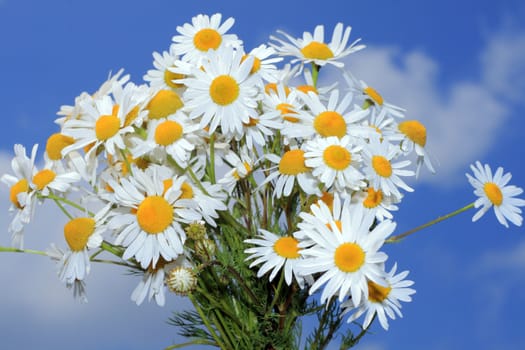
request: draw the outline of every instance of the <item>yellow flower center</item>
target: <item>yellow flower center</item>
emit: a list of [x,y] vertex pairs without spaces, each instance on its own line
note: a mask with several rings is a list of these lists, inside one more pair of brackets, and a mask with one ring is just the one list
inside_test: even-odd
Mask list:
[[216,50],[220,45],[222,41],[222,38],[219,32],[214,29],[209,28],[205,28],[196,33],[193,39],[194,46],[201,51],[206,52],[210,49]]
[[295,238],[287,236],[289,237],[282,237],[277,240],[274,244],[273,248],[276,253],[280,256],[284,258],[291,259],[295,259],[299,258],[300,254],[299,253],[300,249],[298,246],[298,242]]
[[298,149],[294,149],[286,152],[282,157],[279,164],[279,173],[287,175],[295,175],[309,171],[305,164],[304,151]]
[[[251,69],[250,74],[253,74],[259,71],[261,67],[261,63],[260,59],[254,56],[253,55],[254,61],[253,59],[253,64]],[[245,61],[250,55],[244,55],[241,60],[241,63]]]
[[291,116],[291,114],[298,114],[296,113],[293,106],[287,103],[281,103],[276,106],[276,110],[280,111],[281,115],[283,119],[292,123],[296,123],[299,122],[299,118]]
[[[265,86],[265,92],[266,94],[270,94],[270,92],[277,93],[278,93],[277,83],[267,83]],[[284,86],[285,95],[288,96],[290,92],[290,88],[286,86]]]
[[383,197],[382,191],[381,190],[377,190],[377,191],[372,188],[368,188],[368,194],[366,198],[365,198],[363,202],[363,206],[369,209],[375,208],[376,207],[380,204],[381,204]]
[[310,85],[299,85],[301,86],[297,86],[296,89],[306,94],[309,92],[314,92],[312,93],[318,94],[318,92],[316,88],[314,86]]
[[248,124],[247,122],[242,124],[246,127],[252,127],[257,126],[257,125],[259,122],[259,120],[254,118],[251,118],[250,116]]
[[138,223],[142,230],[150,234],[157,234],[163,232],[168,226],[172,224],[174,217],[174,209],[162,196],[151,196],[145,198],[139,206],[136,214]]
[[41,190],[56,178],[56,173],[53,171],[49,169],[43,169],[34,175],[32,181],[36,186],[38,190]]
[[373,168],[376,172],[379,175],[386,178],[390,177],[392,174],[392,167],[390,163],[386,158],[382,156],[377,155],[372,157],[372,164]]
[[382,97],[376,90],[371,87],[366,87],[363,91],[373,102],[381,106],[383,103],[384,102]]
[[95,133],[98,140],[104,141],[114,136],[119,131],[120,127],[120,119],[113,115],[102,115],[97,119],[95,126]]
[[175,121],[170,120],[166,120],[158,125],[155,131],[154,139],[157,144],[162,146],[166,146],[170,145],[182,137],[183,132],[183,128],[180,124]]
[[333,208],[334,195],[331,193],[327,192],[323,192],[321,198],[320,196],[320,200],[324,202],[328,207],[330,210],[331,212]]
[[137,105],[129,111],[126,115],[124,125],[127,126],[131,125],[138,116],[140,109],[138,105]]
[[337,145],[330,145],[324,150],[323,155],[324,162],[330,167],[336,170],[340,171],[346,169],[351,163],[352,158],[350,152],[345,148],[341,146]]
[[493,205],[497,206],[501,205],[503,200],[503,196],[501,190],[498,185],[492,182],[488,182],[484,184],[484,189],[485,193],[490,201],[491,201]]
[[321,136],[325,137],[336,136],[340,138],[346,134],[346,123],[342,115],[334,111],[324,111],[316,116],[313,124],[315,129]]
[[194,196],[194,192],[192,186],[187,182],[183,182],[181,186],[181,190],[182,192],[180,196],[180,199],[192,199]]
[[232,103],[238,98],[240,89],[238,84],[235,79],[228,75],[222,75],[215,78],[212,82],[209,89],[210,96],[213,101],[217,104],[223,106],[228,105]]
[[18,200],[18,194],[26,192],[28,192],[29,188],[29,184],[27,180],[25,179],[21,179],[15,184],[10,188],[10,200],[17,208],[21,209],[23,208],[20,204]]
[[148,102],[147,108],[149,111],[149,119],[159,119],[164,118],[174,113],[183,106],[183,102],[177,93],[171,90],[161,90]]
[[55,133],[48,138],[46,145],[46,153],[49,159],[56,161],[62,159],[62,155],[61,153],[64,148],[74,143],[76,141],[71,137],[67,136],[60,133]]
[[373,282],[369,280],[367,283],[368,285],[368,292],[369,296],[368,297],[369,301],[377,303],[381,303],[387,298],[389,294],[392,289],[389,285],[389,287],[382,286]]
[[426,143],[426,130],[425,126],[416,120],[408,120],[402,122],[398,124],[398,129],[404,134],[412,141],[420,146],[424,147]]
[[327,44],[319,42],[313,41],[301,49],[301,52],[305,58],[312,59],[326,60],[335,57],[332,51]]
[[348,273],[357,271],[364,264],[365,260],[365,253],[359,245],[355,243],[343,243],[335,250],[334,257],[334,261],[336,266],[342,271]]
[[[247,162],[244,162],[243,164],[248,175],[250,173],[252,169],[251,165]],[[241,176],[239,174],[237,170],[235,170],[232,175],[236,180],[240,180]],[[246,176],[245,174],[243,177]]]
[[170,87],[175,89],[184,87],[184,84],[176,83],[172,81],[174,80],[185,79],[185,75],[178,73],[173,72],[168,69],[167,68],[164,72],[164,82]]
[[95,221],[93,218],[85,217],[76,218],[68,222],[64,227],[64,235],[65,239],[71,250],[75,252],[82,251],[86,246],[89,238],[95,230]]

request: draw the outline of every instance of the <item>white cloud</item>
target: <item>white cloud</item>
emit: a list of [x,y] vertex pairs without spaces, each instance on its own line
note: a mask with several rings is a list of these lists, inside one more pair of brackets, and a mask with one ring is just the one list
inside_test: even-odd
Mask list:
[[458,181],[464,182],[464,172],[468,171],[468,165],[481,158],[494,146],[503,129],[504,124],[511,116],[513,104],[508,102],[516,102],[525,90],[525,32],[514,32],[506,31],[489,36],[485,46],[478,54],[479,61],[472,61],[473,65],[481,64],[477,79],[450,81],[444,87],[440,76],[445,73],[435,59],[417,50],[405,53],[394,47],[368,47],[364,50],[351,56],[347,61],[347,66],[353,74],[378,90],[387,101],[407,109],[407,118],[420,120],[427,126],[428,136],[428,148],[432,155],[439,163],[437,176],[423,176],[423,180],[444,184],[453,184]]

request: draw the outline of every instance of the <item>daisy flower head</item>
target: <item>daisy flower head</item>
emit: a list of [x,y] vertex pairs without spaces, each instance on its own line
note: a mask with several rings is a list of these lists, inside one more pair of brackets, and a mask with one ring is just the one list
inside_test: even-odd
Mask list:
[[252,74],[258,74],[264,81],[273,83],[277,82],[278,78],[278,68],[274,65],[284,59],[281,57],[273,57],[276,53],[275,49],[264,44],[263,44],[253,49],[242,58],[245,59],[251,56],[253,57],[253,63],[252,68],[250,72]]
[[114,203],[116,207],[109,213],[108,227],[116,232],[115,244],[127,247],[122,258],[126,260],[134,257],[144,270],[150,266],[154,268],[161,257],[167,261],[175,260],[183,251],[183,246],[186,236],[181,224],[197,220],[201,217],[191,208],[194,202],[181,198],[184,177],[174,176],[169,183],[160,176],[156,166],[143,171],[137,168],[133,169],[132,174],[127,178],[121,178],[120,183],[110,180],[109,184],[114,192]]
[[293,127],[298,125],[299,120],[299,111],[303,106],[303,102],[299,99],[298,92],[294,90],[290,91],[284,84],[278,83],[273,88],[268,90],[264,95],[263,104],[263,110],[267,112],[278,112],[281,124],[281,129],[293,128]]
[[[322,200],[311,206],[311,214],[301,213],[299,217],[306,218],[310,215],[309,224],[302,227],[302,234],[306,239],[305,244],[309,246],[301,251],[303,259],[298,270],[300,274],[306,275],[319,273],[321,274],[312,285],[309,291],[311,295],[324,285],[321,297],[321,304],[337,294],[340,302],[350,294],[353,301],[358,305],[363,298],[367,299],[369,295],[368,284],[369,280],[379,284],[384,284],[384,272],[380,266],[387,260],[387,255],[379,250],[388,236],[392,233],[396,226],[390,219],[379,223],[371,229],[375,219],[374,215],[357,206],[350,208],[350,200],[344,200],[340,212],[336,212],[335,200],[332,212]],[[326,212],[332,213],[327,224]],[[298,247],[303,248],[302,243]],[[336,219],[340,215],[340,220]]]
[[394,320],[397,316],[402,317],[400,301],[405,302],[412,302],[411,296],[416,292],[414,289],[410,288],[415,282],[405,279],[410,271],[404,271],[396,275],[397,264],[394,265],[390,272],[384,274],[385,284],[378,284],[372,281],[367,281],[368,287],[368,298],[363,300],[357,306],[351,298],[341,304],[344,314],[354,311],[347,321],[349,323],[354,321],[366,312],[366,315],[362,326],[364,329],[368,328],[374,317],[377,316],[383,329],[388,330],[389,326],[388,322],[388,318]]
[[409,192],[414,190],[404,182],[400,177],[413,176],[415,175],[414,171],[403,169],[412,163],[408,160],[394,162],[395,158],[399,155],[399,149],[388,142],[381,142],[380,137],[372,137],[363,149],[364,171],[365,175],[371,186],[376,190],[381,190],[384,195],[389,196],[391,195],[400,200],[402,195],[398,188],[401,188]]
[[36,198],[35,194],[31,186],[33,177],[36,172],[35,166],[35,162],[38,146],[36,143],[32,148],[30,157],[27,156],[25,147],[19,144],[14,144],[14,151],[15,155],[12,160],[11,164],[14,175],[6,174],[2,175],[1,181],[9,187],[9,197],[11,204],[9,211],[15,214],[7,230],[12,234],[12,245],[21,249],[23,248],[24,242],[23,232],[25,225],[29,223],[34,213]]
[[279,236],[271,232],[259,228],[260,235],[252,239],[247,239],[243,242],[250,245],[255,246],[244,250],[245,254],[250,254],[245,260],[256,259],[250,263],[250,268],[262,264],[257,273],[257,277],[261,277],[271,270],[268,281],[272,281],[283,268],[285,281],[287,285],[291,285],[293,277],[302,289],[304,285],[304,279],[297,271],[297,265],[301,258],[299,243],[297,239],[291,236]]
[[384,218],[390,219],[394,218],[390,212],[398,210],[398,208],[395,204],[400,200],[393,196],[388,196],[383,193],[380,189],[375,189],[372,187],[363,190],[355,193],[352,196],[352,202],[365,208],[365,211],[369,211],[373,212],[377,220],[382,221],[386,219]]
[[435,174],[435,171],[430,159],[428,152],[425,147],[427,139],[426,127],[422,123],[417,120],[406,120],[399,123],[398,126],[399,133],[402,135],[401,148],[406,154],[415,151],[417,157],[416,164],[416,179],[418,176],[423,163],[431,173]]
[[474,188],[474,194],[479,197],[474,204],[474,208],[480,208],[473,217],[471,221],[476,221],[480,218],[493,206],[494,212],[499,222],[506,227],[509,227],[507,221],[508,220],[517,226],[522,226],[521,206],[525,206],[525,200],[515,197],[523,193],[523,188],[508,184],[512,177],[511,173],[504,173],[503,167],[498,167],[494,174],[488,164],[482,165],[478,160],[475,164],[470,166],[474,176],[467,173],[466,175],[470,183]]
[[172,46],[175,53],[182,56],[182,60],[192,63],[199,67],[202,60],[206,55],[209,50],[217,50],[223,47],[240,47],[242,43],[235,34],[226,34],[228,30],[232,27],[235,21],[232,17],[228,18],[221,25],[222,16],[219,12],[211,16],[200,14],[192,18],[192,23],[186,23],[182,26],[177,26],[176,30],[179,34],[172,37],[173,42]]
[[243,52],[241,51],[226,47],[220,50],[209,52],[202,64],[203,69],[195,68],[193,77],[184,79],[184,83],[187,87],[184,97],[186,107],[190,111],[190,119],[200,118],[200,128],[208,127],[211,134],[220,126],[223,134],[230,137],[242,132],[243,123],[250,123],[250,117],[255,118],[258,114],[256,110],[258,101],[257,97],[259,89],[257,83],[257,75],[251,75],[250,71],[253,64],[253,57],[249,57],[242,62]]
[[320,195],[321,193],[318,187],[318,180],[312,176],[312,169],[305,165],[305,151],[298,148],[293,148],[288,150],[280,157],[274,154],[269,154],[265,155],[266,159],[277,165],[268,169],[270,173],[260,185],[261,188],[266,184],[271,182],[276,179],[273,195],[278,198],[283,196],[288,197],[292,193],[296,180],[301,189],[307,194],[312,195]]
[[160,162],[165,162],[167,155],[171,156],[180,167],[185,168],[188,164],[191,152],[195,148],[192,139],[194,134],[200,127],[191,121],[183,112],[177,111],[176,113],[161,119],[155,119],[148,121],[146,130],[147,138],[143,139],[139,137],[132,137],[133,146],[131,152],[134,158],[138,158],[148,154],[151,159]]
[[322,137],[329,137],[334,136],[341,138],[346,135],[350,135],[354,137],[361,136],[363,133],[362,127],[357,123],[369,115],[369,111],[357,108],[351,109],[352,95],[346,94],[339,102],[339,90],[333,90],[326,105],[320,99],[318,95],[312,92],[299,95],[305,104],[306,110],[301,110],[298,116],[300,120],[296,125],[289,124],[284,128],[282,132],[289,137],[301,137],[308,140],[312,135]]
[[363,107],[366,108],[370,107],[374,107],[380,110],[384,109],[388,115],[399,118],[403,118],[406,110],[402,108],[389,103],[385,101],[382,95],[375,89],[362,80],[360,80],[355,77],[349,72],[345,71],[343,75],[349,87],[350,91],[356,95],[361,97],[363,101]]
[[279,111],[269,111],[259,115],[250,117],[249,122],[241,124],[243,127],[241,133],[235,133],[235,139],[238,141],[244,139],[248,148],[251,149],[256,145],[263,146],[266,144],[268,138],[274,135],[275,130],[280,130],[283,122],[279,121],[280,115]]
[[271,44],[281,56],[291,56],[295,57],[291,62],[292,64],[296,62],[301,62],[301,67],[305,63],[313,63],[319,66],[330,64],[340,68],[345,66],[340,60],[348,55],[364,48],[364,45],[357,45],[360,39],[356,40],[348,46],[347,46],[351,31],[351,27],[347,26],[343,31],[343,23],[338,23],[335,27],[332,36],[331,43],[324,43],[324,25],[319,25],[315,27],[313,35],[308,32],[304,32],[302,38],[297,39],[282,31],[278,31],[287,41],[270,35],[270,39],[276,42]]
[[94,101],[94,105],[89,102],[82,104],[83,112],[79,118],[66,120],[61,133],[72,138],[76,141],[62,150],[63,155],[75,150],[89,146],[88,156],[92,152],[97,152],[98,147],[102,145],[107,153],[114,156],[120,148],[125,150],[124,135],[133,131],[132,125],[126,125],[126,116],[130,111],[123,108],[114,102],[110,96],[106,96]]
[[59,192],[64,193],[70,190],[73,183],[75,183],[81,180],[80,174],[74,171],[66,171],[60,168],[54,169],[50,166],[46,166],[41,170],[35,172],[30,185],[33,190],[38,192],[45,196],[49,195],[50,192]]
[[240,156],[236,153],[232,151],[229,152],[225,155],[224,160],[231,168],[218,182],[224,188],[226,192],[231,194],[236,185],[238,181],[245,178],[251,174],[254,166],[254,162],[251,158],[249,154],[250,154],[246,148],[242,148],[240,152]]
[[64,253],[58,264],[59,268],[58,276],[61,281],[67,284],[72,284],[77,280],[84,280],[90,271],[90,259],[88,250],[100,247],[103,240],[103,234],[106,229],[105,222],[105,217],[109,209],[109,205],[102,209],[93,217],[80,217],[74,218],[67,222],[64,227],[64,237],[70,249]]
[[328,188],[334,186],[336,191],[357,190],[365,186],[364,177],[359,169],[362,161],[361,153],[362,147],[353,145],[350,136],[346,135],[341,138],[334,136],[326,138],[318,138],[306,142],[305,149],[305,165],[313,169],[312,174]]
[[153,52],[153,59],[154,57],[153,65],[155,69],[149,69],[143,79],[150,84],[148,85],[155,89],[172,89],[177,90],[182,88],[185,86],[176,82],[176,80],[185,79],[184,75],[177,72],[177,67],[176,63],[179,58],[176,54],[172,44],[169,51],[163,51],[162,54],[157,52]]

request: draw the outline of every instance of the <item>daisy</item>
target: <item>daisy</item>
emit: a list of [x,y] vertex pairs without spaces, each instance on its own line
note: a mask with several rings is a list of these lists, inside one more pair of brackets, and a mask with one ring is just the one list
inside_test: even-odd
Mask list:
[[303,102],[299,99],[298,92],[294,90],[292,91],[288,90],[284,84],[280,83],[275,85],[275,88],[270,90],[265,93],[263,101],[263,110],[266,112],[278,112],[280,116],[282,125],[280,129],[290,129],[298,125],[299,120],[299,111],[303,106]]
[[133,137],[134,146],[132,147],[131,152],[134,158],[138,158],[148,154],[154,160],[160,162],[165,162],[167,155],[171,156],[180,167],[184,168],[187,166],[191,151],[195,148],[191,139],[199,127],[195,124],[181,111],[178,111],[166,118],[150,120],[147,125],[146,132],[147,136],[145,140],[139,137]]
[[377,220],[382,221],[386,218],[389,219],[393,219],[393,215],[389,212],[398,210],[398,207],[394,204],[400,201],[392,196],[387,196],[379,189],[377,190],[371,187],[368,188],[361,191],[355,192],[352,196],[352,202],[356,205],[360,205],[367,211],[373,212]]
[[312,174],[329,189],[333,185],[337,191],[344,191],[347,189],[357,190],[365,186],[364,177],[359,168],[361,161],[361,147],[352,145],[350,141],[350,136],[346,135],[341,138],[334,136],[326,138],[319,138],[306,142],[305,149],[305,166],[313,168]]
[[209,50],[217,50],[225,46],[234,47],[240,47],[242,43],[235,34],[225,34],[233,25],[235,21],[231,17],[227,19],[221,24],[222,15],[218,12],[210,17],[207,15],[200,14],[192,18],[192,24],[186,23],[182,26],[177,26],[176,30],[180,35],[173,36],[173,51],[182,57],[183,61],[191,62],[197,66],[200,66],[202,60],[206,55]]
[[291,61],[292,64],[299,61],[303,64],[311,62],[319,66],[323,66],[327,64],[331,64],[337,67],[341,68],[345,65],[340,61],[343,57],[360,50],[364,48],[364,45],[357,45],[360,39],[355,41],[347,47],[351,29],[350,25],[346,27],[343,34],[343,24],[339,23],[335,26],[331,41],[329,44],[324,42],[324,25],[317,25],[313,34],[304,31],[302,39],[296,39],[282,31],[277,32],[282,35],[290,42],[287,42],[274,36],[270,36],[270,39],[276,41],[276,44],[270,44],[277,49],[278,55],[297,57]]
[[67,284],[72,284],[77,280],[84,280],[90,271],[90,258],[88,250],[100,247],[103,240],[102,234],[106,229],[104,221],[110,206],[107,206],[97,213],[95,217],[79,217],[72,219],[65,224],[64,229],[64,236],[69,248],[63,255],[58,264],[59,268],[58,276],[61,281]]
[[243,54],[240,50],[235,51],[231,48],[225,48],[218,51],[210,51],[202,63],[203,69],[195,68],[194,77],[184,79],[184,83],[187,87],[184,97],[186,107],[190,111],[190,118],[200,118],[200,128],[209,127],[209,132],[213,133],[220,124],[222,134],[230,137],[237,133],[241,133],[243,125],[250,122],[250,117],[255,118],[258,114],[256,110],[258,89],[256,85],[257,79],[255,75],[250,75],[250,71],[253,64],[253,58],[250,57],[241,62]]
[[298,240],[291,236],[279,236],[271,232],[259,228],[260,235],[253,239],[247,239],[244,241],[246,244],[255,245],[256,247],[245,249],[245,254],[251,254],[245,259],[248,260],[256,259],[249,265],[250,269],[254,266],[262,264],[257,273],[257,278],[261,277],[270,271],[269,279],[270,283],[277,275],[280,270],[284,267],[284,277],[287,285],[291,285],[293,276],[301,288],[304,286],[304,279],[297,271],[297,265],[301,258],[300,249],[298,245]]
[[254,164],[254,162],[249,155],[249,153],[244,147],[240,152],[240,156],[235,153],[236,152],[231,151],[226,154],[224,158],[225,162],[233,168],[224,174],[224,176],[217,182],[224,188],[226,192],[231,194],[236,185],[238,181],[245,178],[251,174]]
[[45,152],[44,156],[46,164],[52,163],[52,167],[60,166],[63,158],[62,151],[65,147],[72,145],[76,141],[71,137],[63,134],[59,132],[53,134],[49,136],[46,142]]
[[245,55],[243,59],[252,56],[253,58],[253,65],[250,74],[257,74],[264,80],[271,83],[277,82],[278,76],[278,69],[274,64],[283,60],[283,57],[271,57],[276,54],[275,49],[264,44],[261,45],[253,49],[247,54]]
[[311,195],[313,194],[320,195],[321,193],[318,188],[318,181],[312,175],[312,169],[305,165],[305,151],[297,148],[293,148],[285,152],[280,158],[274,154],[268,154],[264,157],[273,163],[278,165],[267,170],[272,172],[264,180],[259,187],[262,187],[266,184],[276,179],[273,195],[279,198],[282,196],[288,197],[292,192],[292,190],[296,181],[304,192]]
[[36,172],[35,165],[34,166],[38,146],[36,143],[32,148],[30,159],[26,154],[26,148],[19,144],[14,144],[14,150],[15,156],[12,160],[11,164],[14,175],[5,174],[1,177],[1,181],[9,187],[10,191],[9,199],[11,200],[10,212],[15,212],[14,216],[8,227],[8,231],[12,234],[12,245],[23,250],[24,240],[23,231],[26,224],[28,224],[33,216],[36,202],[35,194],[31,186],[33,177]]
[[369,111],[358,108],[349,109],[352,99],[351,94],[346,94],[340,102],[339,99],[339,90],[333,90],[326,106],[321,102],[319,96],[311,91],[305,95],[299,95],[305,104],[306,110],[301,110],[298,116],[300,120],[296,125],[287,125],[282,132],[289,137],[301,137],[308,140],[313,135],[324,137],[336,136],[340,138],[346,135],[357,136],[361,136],[364,129],[356,123],[369,115]]
[[381,142],[379,137],[372,137],[367,145],[363,148],[364,170],[365,175],[371,186],[376,190],[381,190],[384,194],[388,196],[392,195],[398,199],[401,199],[401,193],[398,187],[410,192],[414,191],[399,176],[415,176],[414,171],[401,169],[411,164],[409,160],[406,160],[394,163],[393,161],[399,154],[400,149],[387,142]]
[[385,110],[388,115],[399,118],[403,118],[406,110],[402,108],[386,102],[382,96],[377,90],[370,86],[362,80],[359,80],[353,76],[350,72],[346,71],[343,74],[343,75],[351,91],[355,93],[363,99],[363,108],[373,106],[380,110]]
[[507,219],[517,226],[521,226],[522,222],[521,209],[517,207],[525,206],[525,200],[515,197],[523,193],[523,189],[513,185],[507,185],[512,176],[511,173],[504,173],[503,167],[499,167],[494,174],[488,164],[483,165],[478,161],[470,167],[474,175],[466,174],[469,182],[474,188],[474,194],[479,197],[474,204],[475,209],[481,207],[476,213],[471,221],[476,221],[480,218],[493,206],[494,212],[499,222],[506,227],[508,227]]
[[[308,293],[312,294],[324,285],[320,300],[322,304],[338,293],[340,303],[350,293],[352,300],[358,305],[363,298],[367,299],[369,295],[367,281],[371,280],[375,283],[384,284],[383,271],[379,265],[387,260],[387,254],[378,251],[386,239],[393,231],[396,225],[389,220],[382,221],[371,229],[375,218],[371,213],[367,213],[359,207],[350,208],[350,200],[345,200],[340,211],[340,220],[335,221],[339,214],[334,208],[332,217],[327,226],[325,214],[319,218],[317,213],[325,213],[329,210],[324,202],[320,201],[310,207],[312,214],[301,212],[300,217],[309,221],[309,225],[303,226],[302,233],[307,240],[304,244],[309,246],[300,252],[304,258],[298,270],[300,274],[312,274],[321,273],[311,287]],[[303,243],[298,246],[303,249]]]
[[407,154],[415,151],[417,156],[416,165],[416,178],[418,177],[422,164],[424,163],[428,170],[435,175],[435,171],[430,159],[428,152],[425,148],[427,137],[425,126],[420,122],[416,120],[406,120],[398,124],[398,129],[403,137],[401,141],[401,149]]
[[111,211],[108,226],[116,232],[115,244],[127,247],[122,258],[126,260],[134,257],[144,270],[150,266],[154,269],[160,257],[167,261],[175,260],[183,251],[183,246],[186,236],[181,223],[194,221],[200,219],[199,215],[187,206],[192,205],[191,201],[180,198],[182,192],[181,187],[185,178],[174,176],[170,186],[166,190],[164,181],[159,176],[157,167],[143,171],[135,167],[128,178],[121,178],[119,183],[113,180],[109,180],[109,184],[115,193],[114,200],[117,207]]
[[81,180],[81,175],[74,171],[68,171],[57,169],[53,170],[49,163],[44,169],[35,172],[30,185],[33,190],[38,192],[44,196],[48,196],[50,192],[59,192],[64,193],[70,190],[72,184]]
[[250,117],[249,122],[242,124],[242,131],[239,133],[235,133],[235,139],[238,141],[244,139],[248,149],[253,149],[254,145],[264,146],[266,143],[268,138],[274,135],[276,130],[281,130],[282,124],[278,119],[281,114],[277,111],[271,111],[262,114],[262,115]]
[[153,65],[155,69],[148,70],[146,75],[142,78],[149,83],[149,86],[155,89],[174,89],[176,90],[184,87],[184,85],[175,82],[175,80],[185,79],[184,75],[176,72],[176,61],[178,61],[178,57],[174,50],[173,44],[170,48],[169,52],[165,51],[161,54],[157,52],[153,52],[153,59],[154,57]]
[[343,315],[354,310],[354,313],[348,318],[347,322],[349,323],[354,321],[366,312],[366,315],[362,326],[364,329],[368,328],[374,317],[377,316],[382,327],[386,330],[389,328],[387,315],[391,319],[395,319],[396,315],[402,317],[400,301],[407,302],[412,301],[411,295],[417,291],[409,287],[415,283],[413,281],[404,279],[408,276],[409,271],[402,272],[396,275],[397,263],[393,267],[385,276],[385,284],[381,285],[372,281],[368,281],[368,298],[363,300],[358,306],[350,299],[342,303]]
[[182,266],[178,266],[173,268],[169,271],[166,279],[166,283],[168,287],[172,292],[182,296],[186,296],[197,288],[197,284],[198,282],[196,273],[193,270],[193,268],[184,265]]
[[126,148],[123,137],[125,134],[133,131],[132,125],[125,125],[126,120],[126,116],[132,109],[126,110],[114,102],[110,96],[105,96],[100,99],[96,100],[93,105],[89,102],[81,104],[83,112],[79,119],[70,119],[65,121],[62,131],[64,135],[74,138],[75,142],[62,150],[63,155],[76,150],[90,145],[90,149],[87,153],[87,155],[97,150],[98,146],[102,145],[108,154],[115,156],[118,150]]

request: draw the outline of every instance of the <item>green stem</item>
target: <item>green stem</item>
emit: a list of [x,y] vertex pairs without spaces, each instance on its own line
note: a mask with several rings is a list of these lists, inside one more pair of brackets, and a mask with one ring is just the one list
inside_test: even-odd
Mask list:
[[6,252],[25,253],[39,255],[47,256],[47,253],[43,251],[38,250],[26,249],[22,249],[11,247],[6,247],[0,246],[0,252]]
[[284,280],[284,272],[281,272],[279,281],[277,287],[275,291],[274,297],[272,301],[268,310],[271,313],[275,305],[276,304],[280,294]]
[[[89,216],[93,217],[96,215],[92,212],[87,210],[82,206],[74,202],[62,197],[57,196],[52,193],[50,193],[46,196],[40,196],[39,194],[39,198],[46,199],[51,199],[58,203],[59,202],[61,202],[79,210],[87,213]],[[67,214],[66,214],[66,215],[70,216]]]
[[317,88],[318,75],[319,73],[320,66],[319,66],[313,62],[312,63],[312,76],[313,84],[314,88]]
[[404,238],[416,232],[440,222],[457,215],[474,207],[474,202],[467,205],[448,214],[439,217],[431,221],[419,226],[398,235],[394,236],[390,238],[385,241],[387,243],[396,243],[400,241]]
[[216,183],[215,170],[215,154],[214,150],[215,138],[215,133],[213,133],[210,137],[210,156],[209,173],[210,181],[213,185],[214,184]]
[[190,294],[188,296],[190,300],[194,306],[200,317],[205,326],[215,341],[217,345],[218,346],[222,349],[226,349],[222,341],[218,335],[216,334],[215,330],[210,323],[207,317],[204,313],[194,295]]

